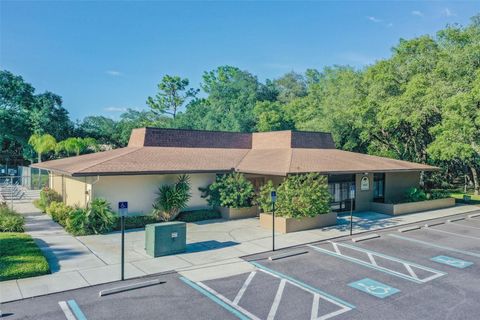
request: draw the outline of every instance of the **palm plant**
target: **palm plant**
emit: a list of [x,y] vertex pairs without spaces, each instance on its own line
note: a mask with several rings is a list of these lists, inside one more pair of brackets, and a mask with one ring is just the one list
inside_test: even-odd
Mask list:
[[[28,143],[33,147],[38,156],[38,162],[40,163],[42,160],[42,154],[43,154],[50,151],[55,150],[56,144],[56,139],[52,136],[49,134],[45,134],[41,135],[37,134],[33,134],[29,139]],[[38,181],[40,187],[41,181],[41,173],[39,169],[38,172]]]
[[153,205],[154,210],[153,211],[154,215],[161,221],[169,221],[173,220],[177,217],[181,210],[187,207],[188,202],[191,197],[190,190],[190,177],[187,175],[180,175],[178,178],[176,183],[172,185],[161,185],[157,193],[158,195]]
[[37,134],[33,134],[29,139],[28,143],[33,147],[38,156],[38,162],[42,162],[42,154],[43,154],[50,151],[55,150],[56,144],[56,139],[52,136],[49,134],[45,134],[41,135]]
[[105,233],[111,231],[114,226],[116,221],[116,217],[111,208],[109,203],[105,199],[99,198],[95,198],[88,207],[86,211],[86,220],[88,227],[92,233],[97,234]]

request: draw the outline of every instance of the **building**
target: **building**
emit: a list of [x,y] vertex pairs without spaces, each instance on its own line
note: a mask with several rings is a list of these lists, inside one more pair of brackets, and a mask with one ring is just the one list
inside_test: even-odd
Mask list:
[[178,174],[186,173],[190,175],[192,186],[192,197],[189,202],[190,210],[208,207],[198,188],[207,186],[214,181],[216,175],[231,172],[242,172],[258,187],[270,179],[278,185],[286,175],[313,172],[317,172],[328,176],[329,189],[333,197],[332,211],[350,211],[350,188],[356,189],[353,203],[355,212],[369,210],[372,202],[394,202],[400,200],[408,188],[419,186],[420,172],[438,169],[427,165],[344,151],[336,149],[331,134],[319,132],[282,131],[255,133],[245,133],[149,128],[133,129],[128,147],[108,151],[43,162],[31,166],[50,171],[50,186],[62,195],[66,204],[84,207],[95,197],[102,197],[109,201],[114,209],[119,201],[129,201],[129,212],[137,214],[150,214],[159,185],[174,182]]

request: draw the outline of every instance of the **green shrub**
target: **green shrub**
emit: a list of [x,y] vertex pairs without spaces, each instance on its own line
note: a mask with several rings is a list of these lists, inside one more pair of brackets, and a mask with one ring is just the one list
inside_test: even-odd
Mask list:
[[62,202],[63,200],[62,196],[54,190],[50,188],[46,187],[45,187],[41,190],[40,194],[40,198],[38,202],[36,204],[41,211],[45,213],[47,208],[49,207],[52,202]]
[[[321,214],[329,213],[331,211],[330,206],[331,196],[328,189],[327,177],[316,173],[307,173],[309,174],[289,175],[277,189],[276,213],[278,216],[294,218],[311,217]],[[273,184],[269,182],[261,188],[260,195],[258,199],[260,206],[264,212],[271,212],[271,204],[270,193],[273,188]]]
[[10,209],[7,205],[2,203],[0,206],[0,232],[24,232],[24,217],[19,214],[15,211]]
[[158,196],[153,204],[153,213],[160,221],[170,221],[175,219],[182,209],[186,208],[188,202],[191,197],[190,190],[190,179],[188,175],[180,175],[178,178],[176,183],[172,185],[162,185],[157,192]]
[[108,232],[112,231],[112,230],[115,225],[117,217],[115,213],[112,210],[109,203],[104,199],[100,198],[96,198],[90,204],[86,211],[86,227],[89,232],[95,234],[99,234]]
[[407,190],[405,196],[405,200],[408,202],[414,202],[427,200],[427,194],[422,189],[413,187]]
[[420,188],[410,188],[406,191],[405,198],[405,202],[413,202],[429,200],[441,199],[450,197],[450,193],[446,190],[439,189],[435,189],[428,192]]
[[194,222],[213,219],[220,219],[222,214],[218,211],[214,210],[193,210],[191,211],[184,211],[182,212],[178,215],[176,220],[186,222]]
[[207,202],[213,207],[222,206],[220,207],[238,208],[249,207],[254,204],[255,193],[253,184],[248,180],[245,177],[242,173],[232,173],[223,175],[217,177],[215,182],[205,189],[201,188],[200,190],[206,193]]
[[65,226],[66,226],[66,222],[69,214],[73,209],[72,207],[68,206],[62,202],[58,202],[52,201],[46,211],[46,213],[50,215],[54,221],[59,223],[60,225]]
[[89,232],[87,228],[87,217],[86,210],[82,208],[74,208],[69,214],[66,220],[66,230],[72,234],[75,235],[85,235],[89,234]]

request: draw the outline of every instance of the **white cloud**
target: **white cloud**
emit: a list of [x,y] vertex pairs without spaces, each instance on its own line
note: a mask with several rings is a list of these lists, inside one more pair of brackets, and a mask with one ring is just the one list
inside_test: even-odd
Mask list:
[[422,17],[424,16],[423,12],[422,12],[418,10],[415,10],[411,12],[411,14],[417,16]]
[[121,107],[107,107],[103,109],[105,110],[104,111],[116,113],[117,112],[126,112],[127,110],[127,108]]
[[111,76],[119,76],[123,75],[120,71],[114,70],[107,70],[105,73]]
[[383,22],[382,21],[382,20],[377,18],[373,16],[368,16],[367,19],[375,23]]
[[447,17],[450,17],[455,16],[457,15],[448,8],[445,8],[442,12],[443,15]]

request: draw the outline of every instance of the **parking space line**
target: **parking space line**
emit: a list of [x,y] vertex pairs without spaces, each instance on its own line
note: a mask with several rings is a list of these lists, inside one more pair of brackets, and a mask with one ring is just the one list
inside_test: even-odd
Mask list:
[[251,272],[239,291],[233,301],[233,304],[238,305],[239,302],[242,297],[248,286],[251,282],[256,273],[256,271],[252,271],[254,272]]
[[455,222],[449,222],[449,224],[457,225],[458,226],[470,228],[480,230],[480,227],[476,227],[472,226],[459,223]]
[[228,311],[242,320],[251,320],[249,319],[257,320],[261,320],[255,316],[242,308],[240,306],[232,305],[230,301],[222,295],[218,293],[212,289],[202,283],[196,283],[184,277],[179,277],[182,281],[194,289],[198,291]]
[[75,316],[73,314],[69,308],[66,302],[64,301],[59,301],[58,303],[65,316],[67,320],[76,320]]
[[311,312],[311,320],[316,320],[318,317],[318,313],[320,297],[318,294],[314,294],[313,296],[313,300]]
[[[392,275],[417,283],[424,283],[442,276],[446,274],[446,273],[410,262],[366,249],[342,243],[335,243],[337,248],[336,252],[318,247],[313,245],[307,245],[317,251],[358,264]],[[375,264],[352,257],[342,253],[341,252],[339,247],[343,247],[367,254],[369,253],[374,256],[399,263],[405,268],[408,274],[397,271]],[[413,274],[408,270],[414,267],[434,274],[433,275],[423,279],[418,278],[414,272]],[[329,242],[333,245],[335,242]]]
[[68,300],[68,304],[76,317],[77,320],[87,320],[87,319],[76,302],[74,301],[76,300]]
[[268,268],[256,262],[249,262],[254,265],[259,269],[277,278],[286,279],[290,283],[313,294],[319,294],[321,298],[334,304],[338,306],[347,308],[349,309],[344,311],[347,311],[355,308],[355,306],[341,299],[331,295],[327,293],[286,275]]
[[275,316],[282,297],[286,282],[286,280],[284,279],[282,279],[277,290],[274,300],[268,315],[267,318],[267,320],[273,320]]
[[449,251],[460,253],[466,255],[475,257],[480,258],[480,253],[476,253],[459,249],[449,247],[435,244],[428,242],[420,240],[402,236],[394,234],[388,234],[388,236],[393,237],[398,239],[412,242],[421,244],[423,245],[432,247]]
[[448,231],[438,229],[427,227],[422,229],[425,230],[426,230],[438,232],[449,234],[460,237],[465,238],[477,240],[480,240],[480,237],[477,237],[460,234]]

